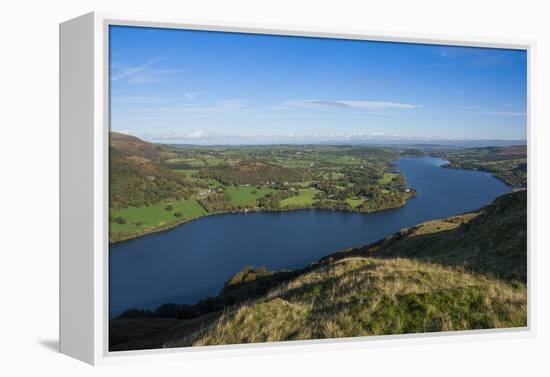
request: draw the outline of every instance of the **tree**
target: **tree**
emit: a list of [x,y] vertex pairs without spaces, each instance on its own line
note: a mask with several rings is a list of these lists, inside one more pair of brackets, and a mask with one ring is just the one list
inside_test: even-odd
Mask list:
[[120,216],[113,218],[114,222],[115,222],[119,224],[126,224],[127,222],[125,218],[121,216]]
[[170,204],[166,206],[165,209],[167,211],[172,211],[173,209],[173,205]]

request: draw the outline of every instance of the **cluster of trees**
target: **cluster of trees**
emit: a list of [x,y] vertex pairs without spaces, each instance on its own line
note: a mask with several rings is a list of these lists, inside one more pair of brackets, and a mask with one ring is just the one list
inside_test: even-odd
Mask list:
[[[318,195],[318,199],[323,199],[344,200],[348,198],[359,197],[373,197],[374,194],[378,197],[381,192],[380,184],[376,183],[382,176],[376,176],[375,180],[371,178],[354,176],[354,184],[343,187],[337,185],[329,181],[322,181],[314,183],[313,186],[314,187],[322,192]],[[404,176],[400,175],[396,175],[386,187],[391,190],[400,191],[404,191],[406,188],[406,180]]]
[[223,192],[215,192],[217,193],[212,193],[198,200],[199,202],[204,208],[208,212],[213,212],[230,211],[235,210],[235,206],[231,203],[231,199],[227,193]]
[[395,208],[404,205],[407,199],[416,194],[416,190],[411,190],[407,192],[403,191],[392,191],[388,193],[383,193],[380,188],[376,187],[369,193],[367,200],[358,208],[360,211],[369,212],[375,211],[383,209]]
[[214,179],[225,185],[242,185],[246,184],[255,185],[279,185],[288,182],[306,181],[311,177],[310,173],[302,169],[293,169],[284,167],[270,163],[261,161],[242,161],[234,165],[221,165],[201,169],[198,175],[199,178],[208,179]]
[[284,190],[280,190],[268,193],[267,195],[262,198],[258,199],[258,206],[263,209],[270,210],[276,210],[280,209],[280,201],[290,197],[298,195],[299,193],[298,191]]
[[340,200],[332,200],[322,199],[317,202],[316,205],[317,208],[335,210],[348,210],[348,211],[352,210],[352,208],[347,202]]
[[110,221],[117,222],[115,223],[122,224],[126,224],[127,222],[127,221],[124,217],[120,216],[116,216],[118,217],[111,218]]

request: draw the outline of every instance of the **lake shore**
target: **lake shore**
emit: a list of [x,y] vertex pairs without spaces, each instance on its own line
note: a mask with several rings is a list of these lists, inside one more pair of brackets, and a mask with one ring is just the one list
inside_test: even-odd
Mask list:
[[383,211],[400,208],[406,205],[408,200],[418,195],[418,192],[413,188],[411,188],[403,203],[399,205],[393,206],[382,207],[378,209],[369,211],[364,211],[352,209],[332,208],[327,208],[319,207],[314,205],[310,206],[297,206],[293,207],[276,209],[252,208],[233,211],[223,211],[207,213],[206,214],[159,226],[159,227],[147,229],[142,232],[129,234],[119,237],[115,239],[111,239],[111,235],[109,235],[109,245],[111,245],[138,238],[151,234],[158,233],[170,230],[174,228],[197,220],[206,217],[221,215],[232,214],[261,213],[267,213],[288,212],[304,210],[318,210],[333,211],[355,213],[362,213],[366,215]]
[[[165,302],[191,303],[217,293],[227,279],[246,265],[263,266],[271,270],[300,267],[338,250],[369,244],[403,228],[434,219],[443,218],[477,209],[489,203],[498,196],[510,191],[509,187],[485,172],[468,171],[460,169],[441,169],[437,160],[426,158],[401,158],[397,167],[406,176],[410,186],[415,188],[419,194],[401,206],[390,211],[373,211],[367,216],[357,211],[316,210],[312,208],[288,208],[276,215],[271,211],[248,211],[249,216],[235,216],[247,212],[209,214],[201,216],[201,221],[190,221],[185,227],[171,226],[169,232],[157,231],[159,235],[139,238],[113,244],[110,254],[110,270],[113,278],[110,283],[110,292],[116,305],[112,305],[110,312],[113,317],[128,308],[153,308]],[[174,280],[183,284],[172,284]]]

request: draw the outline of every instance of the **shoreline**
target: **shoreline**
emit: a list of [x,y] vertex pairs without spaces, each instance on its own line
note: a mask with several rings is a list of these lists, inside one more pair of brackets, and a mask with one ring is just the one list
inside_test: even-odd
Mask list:
[[459,166],[457,166],[451,162],[448,163],[440,166],[443,168],[470,171],[475,171],[487,173],[491,175],[494,178],[505,184],[513,190],[516,190],[527,189],[527,185],[514,185],[502,178],[497,175],[492,171],[486,169],[480,168],[467,168]]
[[[234,214],[259,213],[288,212],[300,210],[318,210],[337,211],[353,213],[361,213],[366,215],[387,210],[401,208],[405,206],[410,199],[418,195],[417,189],[410,188],[411,192],[410,196],[406,198],[404,203],[399,206],[382,208],[372,211],[367,212],[350,209],[340,209],[322,208],[314,206],[296,207],[283,209],[270,209],[252,208],[240,210],[228,211],[224,211],[208,213],[195,217],[189,219],[178,221],[151,229],[144,232],[129,234],[113,241],[109,236],[109,246],[122,242],[128,241],[152,234],[167,231],[195,220],[210,216],[230,214]],[[479,169],[470,169],[454,165],[451,161],[444,158],[431,156],[426,157],[441,159],[439,160],[446,161],[439,166],[440,168],[470,171],[476,171],[490,174],[494,178],[508,186],[511,191],[526,189],[526,186],[518,186],[512,185],[489,170]]]
[[411,188],[410,195],[405,199],[404,203],[398,206],[381,208],[376,210],[366,212],[357,210],[323,208],[315,206],[297,207],[278,209],[266,209],[256,208],[233,211],[224,211],[208,213],[200,216],[172,223],[149,230],[142,233],[132,234],[122,238],[114,240],[109,239],[109,246],[119,243],[135,239],[152,234],[167,231],[190,222],[203,218],[212,216],[234,214],[259,213],[294,212],[292,211],[307,210],[315,210],[336,211],[362,214],[366,215],[370,214],[404,207],[410,199],[419,195],[416,189]]

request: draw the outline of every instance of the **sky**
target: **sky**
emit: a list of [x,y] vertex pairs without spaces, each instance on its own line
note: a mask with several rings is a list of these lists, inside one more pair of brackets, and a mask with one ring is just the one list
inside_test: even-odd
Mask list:
[[524,50],[498,49],[250,34],[117,26],[110,26],[110,102],[111,130],[133,135],[149,141],[162,143],[211,144],[247,144],[345,142],[376,140],[526,140],[527,114],[527,56]]

